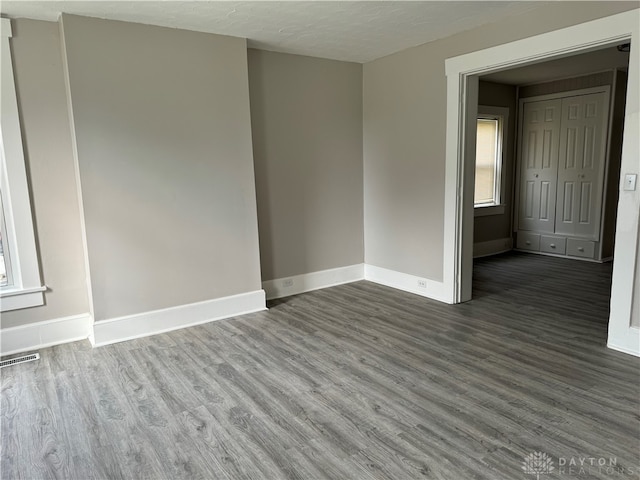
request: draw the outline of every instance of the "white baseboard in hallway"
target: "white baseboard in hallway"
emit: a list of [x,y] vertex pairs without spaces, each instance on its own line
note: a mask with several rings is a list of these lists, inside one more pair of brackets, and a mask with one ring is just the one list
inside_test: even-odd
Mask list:
[[106,345],[147,336],[153,335],[223,319],[266,310],[265,290],[258,290],[250,292],[184,305],[106,320],[96,322],[93,327],[93,334],[90,339],[94,347]]
[[349,266],[330,269],[266,281],[262,283],[268,299],[280,298],[329,287],[361,280],[364,279],[364,264],[357,264]]
[[0,330],[0,356],[36,350],[52,346],[89,338],[93,321],[90,314],[86,313],[67,317],[7,328]]

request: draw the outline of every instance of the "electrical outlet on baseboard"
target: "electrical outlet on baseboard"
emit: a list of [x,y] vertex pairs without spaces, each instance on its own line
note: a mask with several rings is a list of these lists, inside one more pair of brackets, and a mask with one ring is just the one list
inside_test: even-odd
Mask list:
[[418,288],[425,289],[427,288],[427,284],[426,280],[418,280],[417,284],[418,286]]
[[292,287],[294,283],[294,280],[290,278],[282,281],[282,286],[285,288]]

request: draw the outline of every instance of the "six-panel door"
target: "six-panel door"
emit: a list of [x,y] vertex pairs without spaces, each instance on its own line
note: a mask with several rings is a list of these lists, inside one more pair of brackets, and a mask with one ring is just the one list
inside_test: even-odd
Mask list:
[[575,236],[595,240],[599,239],[603,177],[607,130],[606,93],[601,93],[562,98],[562,116],[560,138],[560,161],[558,165],[558,184],[555,232],[562,235]]
[[558,161],[560,123],[562,100],[550,100],[525,103],[523,109],[523,122],[521,150],[519,229],[553,233],[555,227],[556,193]]

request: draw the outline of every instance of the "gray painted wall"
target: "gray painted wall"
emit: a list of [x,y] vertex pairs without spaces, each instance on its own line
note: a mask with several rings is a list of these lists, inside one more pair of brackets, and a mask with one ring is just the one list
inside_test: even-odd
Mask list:
[[511,228],[512,220],[514,180],[515,156],[515,146],[517,139],[516,129],[517,117],[517,90],[514,86],[491,82],[479,81],[478,105],[501,107],[509,108],[508,124],[505,130],[506,136],[503,146],[504,157],[503,170],[503,180],[502,201],[506,207],[503,214],[478,217],[474,218],[474,243],[478,243],[512,237]]
[[358,64],[250,49],[248,54],[253,141],[260,236],[260,246],[263,281],[360,263],[364,260],[362,161],[362,66]]
[[42,279],[48,290],[45,294],[45,305],[32,308],[2,313],[2,328],[6,328],[89,312],[84,263],[82,249],[82,240],[69,118],[67,108],[58,23],[20,19],[12,21],[13,36],[10,41],[12,53],[26,164],[31,190],[32,209],[34,214],[37,246],[40,258]]
[[62,20],[77,146],[95,316],[96,321],[253,291],[261,288],[248,87],[246,44],[244,39],[122,22],[64,15]]
[[550,2],[530,12],[397,53],[364,65],[363,73],[365,240],[365,261],[369,264],[438,281],[442,281],[443,225],[446,118],[446,92],[445,59],[454,56],[520,39],[635,8],[636,2]]

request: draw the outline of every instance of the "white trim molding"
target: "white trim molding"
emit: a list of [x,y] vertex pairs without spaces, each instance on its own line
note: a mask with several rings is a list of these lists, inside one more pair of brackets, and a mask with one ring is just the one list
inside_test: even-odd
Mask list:
[[[640,329],[636,327],[629,327],[627,334],[618,338],[614,338],[613,341],[609,340],[607,344],[608,348],[628,354],[640,357]],[[614,343],[617,341],[625,342],[623,343]]]
[[364,276],[366,280],[393,288],[446,303],[450,303],[445,287],[444,283],[384,268],[366,264],[364,270]]
[[483,242],[474,243],[473,248],[473,257],[476,258],[499,254],[509,251],[513,249],[513,242],[512,238],[502,238]]
[[87,313],[62,318],[2,329],[0,333],[0,355],[7,355],[40,349],[66,343],[87,339],[90,335],[93,322],[91,315]]
[[[473,201],[473,192],[469,187],[474,149],[465,132],[470,117],[476,117],[478,75],[570,56],[628,42],[637,45],[640,41],[640,8],[452,58],[445,60],[447,83],[447,120],[446,147],[443,280],[445,292],[454,304],[471,299],[472,259],[473,215],[469,206]],[[640,341],[637,330],[630,325],[637,248],[640,202],[640,193],[636,191],[625,191],[621,189],[618,205],[609,325],[608,345],[629,353],[640,354]],[[621,168],[621,174],[640,174],[638,131],[639,127],[640,97],[638,88],[627,88]],[[640,85],[640,49],[631,50],[628,72],[628,85]]]
[[[9,40],[12,34],[10,20],[3,18],[0,21],[0,111],[1,115],[0,130],[0,166],[1,194],[0,203],[4,215],[3,236],[4,259],[7,264],[7,271],[11,272],[9,285],[1,288],[3,300],[0,310],[4,311],[30,307],[44,304],[44,297],[42,293],[45,289],[41,282],[26,169],[13,69]],[[8,294],[12,298],[5,298]]]
[[0,293],[0,311],[4,312],[43,305],[44,302],[43,295],[47,288],[45,287],[34,287],[36,288],[24,289],[18,289],[14,290],[10,289],[3,289]]
[[93,332],[89,339],[94,347],[102,346],[148,336],[228,318],[266,310],[265,290],[256,291],[173,307],[94,322]]
[[[616,338],[607,342],[607,347],[614,350],[639,357],[640,357],[640,329],[632,326],[628,330],[628,334],[623,337]],[[621,343],[614,343],[617,341],[621,341]]]
[[93,288],[91,280],[91,271],[88,252],[88,244],[85,217],[84,198],[82,194],[82,184],[81,180],[74,114],[70,83],[66,39],[64,32],[64,18],[62,15],[59,20],[59,30],[62,43],[62,63],[63,69],[68,113],[71,138],[72,151],[74,167],[76,190],[76,197],[78,202],[82,244],[82,249],[85,272],[85,284],[88,292],[89,310],[94,317],[94,301]]
[[500,204],[498,205],[476,206],[474,208],[474,217],[483,217],[488,216],[503,215],[505,212],[505,204]]
[[10,19],[4,18],[0,18],[0,37],[12,37],[12,29]]
[[367,264],[354,265],[287,277],[266,281],[262,284],[268,299],[280,298],[357,281],[365,280],[442,302],[450,303],[444,289],[444,283]]
[[349,266],[336,268],[265,281],[261,284],[269,300],[298,294],[362,280],[365,278],[364,273],[365,268],[363,264],[357,264]]

